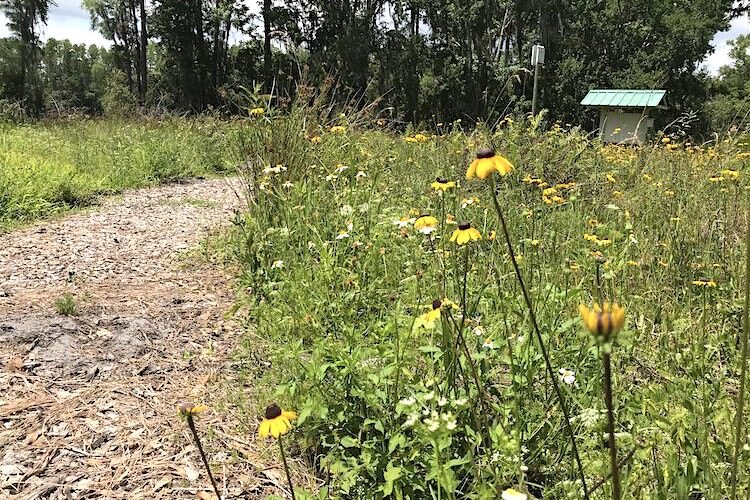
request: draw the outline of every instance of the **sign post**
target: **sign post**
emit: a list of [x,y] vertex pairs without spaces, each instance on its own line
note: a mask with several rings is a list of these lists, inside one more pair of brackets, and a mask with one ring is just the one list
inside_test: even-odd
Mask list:
[[543,45],[539,44],[535,44],[532,48],[531,59],[531,63],[534,67],[534,76],[532,102],[532,116],[536,116],[537,106],[538,83],[540,68],[544,63],[545,57],[545,49]]

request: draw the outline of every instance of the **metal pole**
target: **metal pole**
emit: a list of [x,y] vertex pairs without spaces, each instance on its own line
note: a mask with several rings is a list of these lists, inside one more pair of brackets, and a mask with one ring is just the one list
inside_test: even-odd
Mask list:
[[537,105],[538,83],[539,76],[540,70],[540,63],[535,64],[534,77],[533,87],[532,104],[532,117],[536,115]]

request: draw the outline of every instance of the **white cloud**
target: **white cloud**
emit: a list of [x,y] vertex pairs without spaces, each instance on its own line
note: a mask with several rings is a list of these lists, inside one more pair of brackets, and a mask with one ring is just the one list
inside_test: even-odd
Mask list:
[[[42,26],[39,37],[44,41],[50,38],[67,39],[74,43],[87,45],[92,44],[103,46],[110,46],[111,42],[107,40],[98,32],[92,29],[89,14],[81,5],[81,0],[57,0],[57,5],[50,8],[47,26]],[[6,25],[7,20],[4,14],[0,14],[0,37],[10,36]]]
[[706,58],[703,62],[703,66],[712,74],[717,75],[720,67],[730,64],[732,62],[729,56],[730,47],[727,42],[742,34],[750,33],[750,15],[746,14],[745,16],[733,20],[729,30],[717,33],[712,42],[715,51]]

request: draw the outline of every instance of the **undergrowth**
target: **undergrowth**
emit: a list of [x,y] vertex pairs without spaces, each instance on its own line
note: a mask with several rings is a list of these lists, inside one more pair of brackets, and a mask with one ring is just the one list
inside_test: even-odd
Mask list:
[[[655,144],[638,147],[605,145],[578,130],[507,119],[495,130],[463,131],[459,122],[405,135],[355,127],[344,115],[319,124],[303,109],[290,117],[262,116],[254,126],[236,131],[245,149],[249,210],[235,217],[232,246],[243,269],[240,280],[245,296],[236,303],[260,342],[245,342],[241,358],[265,360],[260,386],[273,386],[262,403],[280,402],[299,413],[293,437],[296,452],[306,458],[322,480],[319,498],[497,498],[511,488],[535,498],[612,498],[601,359],[612,363],[615,427],[623,498],[726,498],[732,452],[734,404],[738,383],[743,282],[747,153],[736,139],[699,146],[659,137]],[[624,331],[605,342],[586,331],[578,316],[579,303],[617,302],[627,311]],[[481,148],[492,147],[516,167],[494,184],[465,179],[466,169]],[[498,217],[504,211],[514,256],[530,297],[525,303]],[[575,464],[561,402],[570,409],[570,424],[580,453],[586,490]],[[470,222],[482,238],[462,245],[450,240]],[[418,221],[426,213],[435,218],[432,231]],[[749,489],[748,474],[739,474],[741,495]],[[540,346],[532,324],[532,311],[539,327]],[[551,371],[545,367],[542,346],[548,351]],[[740,456],[740,471],[747,471],[747,456]]]
[[189,177],[216,175],[234,171],[235,162],[230,153],[226,138],[233,125],[206,117],[199,119],[90,120],[84,119],[23,125],[0,124],[0,230],[72,209],[95,204],[98,195],[115,193],[127,188],[142,187]]

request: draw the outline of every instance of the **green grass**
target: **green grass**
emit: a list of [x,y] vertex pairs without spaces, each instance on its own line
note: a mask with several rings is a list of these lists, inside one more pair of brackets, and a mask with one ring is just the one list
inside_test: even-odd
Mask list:
[[71,293],[67,293],[55,300],[55,308],[58,314],[66,316],[75,316],[79,314],[78,306],[76,302],[75,297]]
[[130,121],[94,120],[77,120],[69,122],[55,122],[20,126],[0,125],[0,230],[94,203],[99,195],[115,193],[127,188],[142,187],[189,177],[215,175],[234,170],[225,132],[231,127],[208,118],[194,120],[180,119]]
[[[738,381],[744,263],[745,203],[749,160],[735,140],[696,148],[688,145],[631,147],[603,146],[575,130],[541,130],[533,124],[507,122],[497,131],[464,132],[456,123],[421,142],[377,131],[332,133],[297,118],[270,118],[266,128],[238,131],[248,138],[246,178],[258,187],[248,212],[236,220],[233,247],[243,268],[239,287],[249,293],[236,304],[253,329],[238,355],[246,361],[269,360],[241,371],[240,378],[267,388],[261,406],[276,401],[300,414],[293,436],[300,454],[326,484],[319,496],[355,498],[496,498],[510,486],[544,499],[583,498],[560,406],[541,356],[486,183],[463,178],[476,150],[491,144],[515,164],[512,174],[498,179],[498,194],[552,366],[572,415],[572,422],[589,489],[609,474],[602,382],[602,349],[612,349],[617,451],[627,462],[621,472],[624,498],[727,498],[727,476],[732,453],[734,404]],[[598,273],[603,298],[626,307],[626,326],[610,346],[583,330],[577,305],[596,302]],[[432,239],[396,222],[425,212],[441,221]],[[449,241],[457,220],[469,220],[484,238],[462,248]],[[443,307],[435,325],[420,326],[434,299],[450,298],[456,307]],[[460,186],[440,197],[429,185],[440,175],[459,182]],[[608,481],[591,493],[591,498],[613,498]],[[559,368],[575,372],[575,384],[561,381]],[[749,476],[741,474],[740,496],[750,489]],[[748,456],[741,456],[740,471],[747,470]],[[286,169],[264,171],[266,166],[280,164]],[[240,388],[234,404],[244,405]]]

